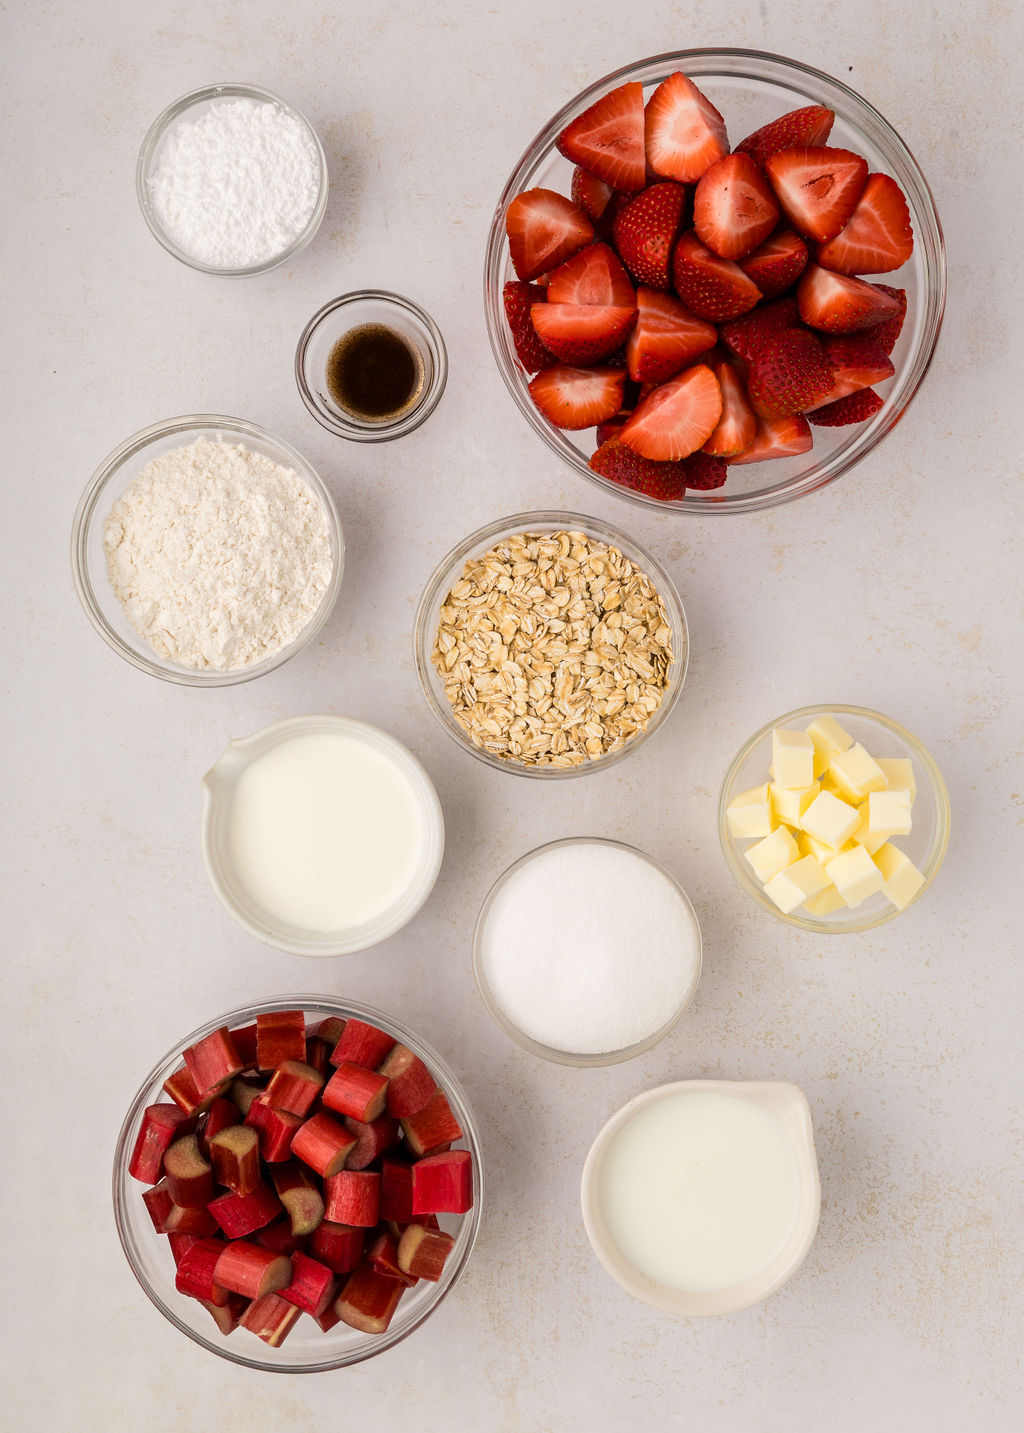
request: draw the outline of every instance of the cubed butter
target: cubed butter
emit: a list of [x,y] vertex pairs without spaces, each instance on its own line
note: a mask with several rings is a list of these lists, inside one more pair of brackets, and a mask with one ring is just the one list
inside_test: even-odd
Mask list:
[[784,914],[789,914],[808,899],[826,890],[831,882],[820,862],[814,856],[806,856],[779,870],[764,886],[764,891]]
[[908,790],[871,791],[867,799],[868,817],[867,829],[870,836],[880,835],[889,836],[909,834],[912,828],[911,805],[911,796]]
[[811,738],[806,732],[776,728],[772,733],[772,751],[771,774],[775,785],[785,788],[802,789],[811,785],[814,779],[814,748]]
[[878,764],[886,778],[887,788],[893,790],[901,789],[908,790],[912,801],[916,798],[916,782],[912,760],[908,758],[876,758]]
[[846,903],[843,897],[833,884],[829,884],[824,890],[806,900],[803,907],[808,914],[815,917],[826,916],[846,907]]
[[820,792],[819,782],[813,781],[810,786],[802,788],[788,788],[772,783],[770,787],[771,805],[776,824],[781,823],[797,828],[801,825],[801,817]]
[[811,739],[814,750],[814,776],[818,777],[826,771],[832,757],[845,751],[853,744],[853,739],[832,715],[824,714],[815,719],[806,730]]
[[868,804],[866,800],[858,807],[858,825],[852,835],[852,842],[862,846],[872,856],[888,839],[888,835],[873,835],[868,832]]
[[763,883],[767,882],[782,868],[798,860],[801,856],[795,840],[788,827],[780,826],[768,836],[748,848],[744,853],[745,858],[751,866],[757,879]]
[[883,891],[890,901],[900,910],[904,910],[924,884],[925,877],[905,853],[898,848],[887,843],[877,850],[873,859],[883,878]]
[[828,792],[820,792],[803,813],[801,824],[804,831],[838,851],[850,838],[858,825],[860,817],[856,807]]
[[734,839],[757,838],[769,835],[775,827],[773,816],[768,783],[737,794],[727,807],[726,816],[729,833]]
[[881,890],[883,885],[883,874],[867,851],[861,846],[855,845],[852,849],[841,853],[825,864],[825,872],[849,906],[854,907],[873,894]]
[[865,799],[872,791],[884,789],[886,784],[885,774],[860,742],[836,755],[830,760],[828,771],[844,798],[858,804]]
[[806,832],[800,832],[796,839],[802,855],[813,855],[824,864],[838,854],[840,850],[848,849],[852,843],[848,841],[838,849],[832,848],[831,846]]

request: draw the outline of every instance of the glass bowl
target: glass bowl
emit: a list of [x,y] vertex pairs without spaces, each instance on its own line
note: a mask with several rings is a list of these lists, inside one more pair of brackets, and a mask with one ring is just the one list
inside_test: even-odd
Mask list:
[[[945,302],[946,268],[942,232],[930,190],[911,152],[896,131],[866,100],[840,81],[794,60],[744,49],[698,50],[665,54],[624,67],[589,86],[554,115],[518,161],[499,199],[488,238],[484,276],[484,306],[491,347],[500,373],[520,412],[548,447],[582,476],[628,501],[685,513],[716,514],[749,512],[778,505],[814,491],[836,480],[872,451],[900,420],[927,372],[937,340]],[[630,80],[643,83],[647,99],[656,86],[677,69],[691,77],[725,117],[733,142],[787,111],[815,103],[834,109],[836,118],[828,144],[852,149],[864,156],[871,171],[883,170],[897,180],[906,195],[915,234],[914,255],[900,270],[880,278],[908,291],[908,317],[892,357],[897,371],[887,390],[884,406],[869,422],[848,428],[814,428],[814,448],[806,455],[732,467],[724,488],[708,492],[688,492],[682,501],[661,502],[612,483],[587,467],[595,445],[592,432],[574,433],[554,428],[537,410],[526,389],[530,378],[519,365],[503,310],[503,283],[516,277],[508,256],[504,217],[513,196],[532,187],[548,187],[568,196],[573,166],[555,150],[555,139],[565,126],[609,90]]]
[[[381,442],[399,438],[419,427],[434,411],[444,391],[448,372],[447,352],[440,330],[425,310],[407,298],[384,291],[366,290],[346,294],[329,302],[314,315],[300,337],[295,357],[295,376],[302,401],[313,417],[330,432],[357,442]],[[367,324],[381,325],[398,333],[416,354],[420,372],[420,387],[412,400],[396,416],[379,421],[362,420],[339,405],[330,392],[325,378],[330,354],[338,341],[355,327]]]
[[822,704],[801,708],[778,717],[755,733],[733,759],[722,785],[718,813],[719,836],[725,859],[739,885],[766,911],[792,925],[823,934],[851,933],[870,929],[903,914],[879,891],[854,908],[847,908],[816,918],[798,911],[785,915],[764,893],[742,852],[751,842],[739,842],[729,834],[725,811],[735,795],[769,781],[772,730],[778,727],[803,729],[819,715],[834,714],[846,731],[874,757],[912,759],[917,788],[913,806],[913,827],[910,835],[893,837],[894,842],[914,863],[925,877],[924,884],[904,909],[908,909],[927,892],[945,856],[950,832],[950,803],[942,774],[928,750],[908,731],[893,720],[871,709],[839,704]]
[[[695,911],[686,893],[669,871],[645,852],[625,843],[597,837],[572,837],[542,845],[527,853],[505,870],[490,889],[480,909],[473,934],[473,966],[478,990],[489,1013],[505,1033],[531,1054],[558,1064],[581,1068],[606,1066],[627,1061],[653,1048],[672,1030],[694,998],[700,979],[702,960],[701,932]],[[487,979],[483,954],[483,936],[488,916],[503,887],[514,874],[539,855],[558,848],[583,844],[610,846],[628,852],[646,862],[668,880],[680,897],[689,915],[696,944],[696,958],[692,980],[677,1008],[665,1023],[642,1040],[618,1050],[596,1054],[584,1054],[562,1050],[536,1041],[511,1020],[496,999]]]
[[[607,770],[635,751],[665,723],[682,690],[688,662],[688,630],[683,606],[669,574],[648,550],[619,530],[588,516],[570,512],[534,511],[500,519],[469,535],[441,560],[427,584],[420,601],[414,625],[414,660],[428,704],[449,735],[466,751],[489,766],[521,776],[557,780]],[[644,730],[629,738],[620,749],[573,768],[529,766],[512,758],[500,758],[475,745],[456,718],[431,660],[441,603],[460,576],[467,558],[485,553],[500,540],[525,532],[550,533],[559,531],[578,531],[617,548],[648,575],[662,599],[671,628],[674,659],[669,669],[669,681],[662,701]]]
[[[328,199],[328,173],[326,159],[318,134],[304,115],[271,91],[248,84],[223,83],[203,87],[188,93],[169,105],[153,122],[144,139],[136,165],[136,192],[142,214],[152,234],[165,249],[184,264],[203,273],[229,277],[243,277],[265,273],[295,257],[312,241],[323,219]],[[150,184],[171,129],[182,119],[195,120],[217,103],[229,99],[246,99],[273,104],[302,125],[308,136],[315,152],[319,181],[318,197],[312,213],[303,231],[278,254],[256,264],[244,267],[216,267],[197,259],[178,246],[165,231],[151,201]]]
[[[199,414],[163,420],[131,436],[108,456],[93,475],[80,500],[72,523],[71,562],[75,589],[92,626],[114,651],[140,670],[167,681],[194,687],[221,687],[246,682],[278,668],[306,646],[323,627],[337,599],[344,568],[344,540],[335,505],[329,491],[307,461],[287,443],[246,420],[219,415]],[[333,573],[318,609],[295,640],[257,664],[231,671],[187,668],[161,657],[129,623],[108,579],[103,532],[111,507],[143,467],[156,456],[201,438],[239,442],[292,470],[312,488],[326,512],[332,547]]]
[[[405,1339],[429,1317],[456,1285],[469,1260],[479,1228],[482,1194],[479,1133],[464,1091],[443,1059],[397,1020],[369,1006],[325,996],[297,995],[246,1006],[215,1017],[177,1043],[148,1074],[133,1100],[120,1131],[114,1157],[112,1186],[115,1222],[120,1241],[133,1272],[151,1302],[180,1331],[207,1350],[244,1367],[273,1372],[312,1373],[348,1366],[377,1355]],[[301,1008],[314,1023],[331,1016],[360,1018],[390,1033],[426,1063],[445,1092],[465,1137],[458,1145],[472,1151],[474,1206],[464,1215],[441,1215],[439,1222],[456,1240],[437,1284],[422,1280],[403,1296],[387,1333],[369,1336],[341,1323],[325,1335],[309,1317],[300,1318],[283,1346],[274,1349],[240,1328],[226,1338],[219,1334],[206,1308],[175,1290],[175,1265],[164,1236],[155,1232],[141,1196],[145,1186],[129,1175],[127,1166],[145,1107],[163,1099],[162,1082],[181,1065],[184,1049],[223,1025],[231,1027],[252,1023],[258,1014]]]

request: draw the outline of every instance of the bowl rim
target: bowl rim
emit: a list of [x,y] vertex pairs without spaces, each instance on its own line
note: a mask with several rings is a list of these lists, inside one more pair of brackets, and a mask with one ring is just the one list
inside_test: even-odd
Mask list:
[[[550,1062],[577,1068],[597,1068],[625,1062],[654,1048],[671,1032],[695,999],[699,987],[703,963],[703,939],[699,920],[691,898],[679,881],[662,863],[645,851],[631,844],[614,838],[577,835],[546,842],[529,850],[504,869],[491,885],[479,908],[472,936],[472,963],[478,992],[488,1012],[505,1033],[528,1052]],[[595,1054],[583,1054],[564,1051],[535,1040],[509,1019],[492,993],[484,969],[482,942],[486,921],[495,900],[509,879],[521,868],[540,855],[557,848],[578,845],[596,845],[618,849],[638,857],[664,876],[681,898],[688,913],[696,942],[696,956],[693,977],[684,998],[669,1019],[658,1029],[634,1044],[614,1051]]]
[[[717,818],[720,845],[727,864],[739,886],[767,912],[787,924],[819,934],[850,935],[876,928],[904,914],[929,890],[944,860],[950,839],[951,809],[948,790],[940,769],[927,747],[902,724],[875,709],[842,703],[815,703],[785,713],[760,727],[741,747],[729,764],[720,789]],[[911,750],[930,786],[936,804],[936,825],[923,884],[902,910],[893,906],[872,917],[855,918],[856,907],[851,909],[851,919],[831,922],[793,913],[785,914],[767,898],[753,876],[744,869],[740,851],[729,834],[726,813],[737,772],[759,743],[769,737],[775,728],[808,721],[825,714],[852,717],[873,722],[894,735]]]
[[[494,769],[530,779],[555,780],[576,778],[609,769],[628,756],[666,723],[683,689],[689,665],[690,640],[685,608],[668,570],[644,544],[610,523],[576,512],[561,510],[535,510],[497,519],[473,531],[450,549],[434,568],[423,589],[413,622],[413,659],[425,700],[445,731],[465,752]],[[647,574],[663,602],[672,626],[673,660],[670,679],[661,703],[646,726],[616,751],[577,766],[567,768],[528,766],[511,759],[496,757],[473,744],[452,715],[450,704],[435,692],[432,681],[433,665],[430,659],[440,604],[448,578],[477,550],[484,550],[502,535],[510,536],[545,528],[562,531],[581,531],[617,548]]]
[[[946,300],[947,272],[943,231],[931,189],[917,160],[897,130],[868,100],[839,79],[801,61],[769,52],[733,47],[668,51],[625,65],[600,78],[563,105],[534,138],[517,161],[496,205],[489,230],[483,269],[484,314],[492,354],[503,383],[531,430],[579,476],[626,501],[657,510],[696,515],[738,515],[774,507],[827,487],[876,450],[901,419],[930,369],[939,338]],[[927,256],[929,284],[920,300],[925,310],[920,347],[907,357],[907,379],[898,393],[890,393],[878,413],[852,432],[845,444],[809,472],[751,492],[730,494],[725,488],[667,503],[622,487],[592,471],[564,433],[542,419],[530,400],[523,376],[509,355],[501,300],[505,212],[512,197],[524,187],[525,179],[571,117],[581,112],[610,87],[653,67],[681,68],[698,77],[723,64],[763,68],[767,64],[830,91],[879,127],[887,149],[894,153],[903,169],[898,178],[908,194],[922,252]],[[776,81],[776,76],[750,75],[756,79]]]
[[[249,1003],[205,1022],[179,1042],[147,1073],[126,1113],[115,1144],[111,1183],[117,1236],[135,1278],[151,1302],[180,1332],[207,1350],[238,1365],[268,1372],[301,1374],[323,1372],[364,1362],[401,1342],[421,1326],[440,1305],[462,1277],[478,1237],[481,1220],[484,1188],[479,1132],[463,1086],[445,1061],[435,1050],[398,1019],[364,1002],[320,994],[299,994]],[[466,1239],[447,1265],[433,1297],[404,1325],[398,1319],[385,1334],[369,1336],[380,1341],[373,1348],[354,1356],[294,1364],[276,1363],[239,1353],[225,1337],[218,1343],[187,1326],[147,1279],[139,1259],[134,1219],[145,1232],[145,1213],[140,1191],[145,1187],[131,1177],[127,1169],[130,1146],[141,1113],[186,1047],[222,1026],[250,1022],[256,1014],[286,1010],[300,1007],[305,1014],[354,1016],[378,1025],[422,1056],[448,1096],[462,1128],[465,1144],[472,1154],[474,1203],[461,1219],[457,1248],[464,1226],[468,1231]],[[129,1192],[139,1194],[134,1203],[128,1199]]]
[[[143,139],[136,162],[135,185],[139,207],[149,230],[167,252],[191,269],[217,277],[241,278],[259,275],[268,272],[298,255],[315,237],[325,214],[329,191],[329,175],[325,152],[317,131],[304,113],[274,92],[254,84],[226,81],[208,84],[189,91],[165,107],[150,125]],[[318,172],[318,198],[309,220],[301,233],[278,255],[257,264],[239,267],[215,267],[198,260],[176,245],[163,228],[153,209],[148,189],[154,159],[162,139],[176,121],[195,105],[222,98],[249,98],[272,104],[301,123],[311,139],[316,156]]]
[[[70,556],[73,585],[87,618],[106,644],[134,667],[164,681],[191,687],[223,687],[244,683],[273,671],[308,645],[326,623],[338,598],[345,567],[345,546],[343,530],[331,492],[307,459],[285,440],[249,420],[224,415],[198,413],[163,419],[129,436],[105,457],[86,484],[75,510],[70,535]],[[93,522],[102,493],[128,460],[163,438],[178,434],[200,434],[205,430],[230,433],[240,440],[247,437],[282,452],[299,477],[310,486],[324,509],[331,538],[333,562],[332,575],[320,605],[293,643],[252,666],[229,671],[180,667],[164,662],[154,651],[151,657],[129,645],[109,624],[99,604],[89,567],[88,545]]]

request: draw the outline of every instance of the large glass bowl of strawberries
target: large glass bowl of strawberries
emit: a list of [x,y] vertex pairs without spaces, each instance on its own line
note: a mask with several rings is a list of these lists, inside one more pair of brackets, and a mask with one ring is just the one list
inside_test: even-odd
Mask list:
[[485,306],[490,341],[501,374],[519,409],[548,446],[582,475],[635,501],[697,514],[753,511],[791,500],[833,482],[869,454],[901,418],[927,372],[941,325],[946,285],[942,231],[926,180],[901,135],[867,101],[839,81],[793,60],[746,50],[691,50],[650,58],[605,77],[568,102],[541,131],[514,169],[495,210],[485,259]]
[[466,1096],[443,1060],[397,1020],[369,1007],[318,996],[293,996],[220,1015],[178,1043],[150,1072],[131,1104],[117,1143],[113,1171],[114,1219],[134,1276],[162,1314],[193,1341],[238,1364],[274,1372],[316,1372],[347,1366],[382,1352],[418,1329],[449,1293],[466,1267],[478,1230],[482,1189],[477,1134]]

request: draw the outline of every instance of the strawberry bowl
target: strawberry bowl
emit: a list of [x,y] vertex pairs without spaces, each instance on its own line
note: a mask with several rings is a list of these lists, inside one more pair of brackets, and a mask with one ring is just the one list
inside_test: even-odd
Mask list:
[[[753,50],[676,51],[624,67],[589,86],[554,115],[516,164],[498,202],[487,242],[483,291],[488,334],[499,371],[519,410],[548,447],[584,477],[633,501],[689,513],[741,513],[771,507],[825,487],[869,455],[902,417],[928,370],[942,321],[947,274],[941,227],[927,182],[908,147],[887,120],[846,84],[796,61]],[[778,367],[819,362],[818,391],[806,393],[778,416],[753,380],[758,360],[727,332],[734,314],[740,323],[791,304]],[[743,164],[774,212],[752,249],[729,250],[736,233],[719,228],[719,245],[707,237],[721,213],[725,179],[703,198],[704,174]],[[652,165],[651,114],[675,98],[674,84],[684,95],[663,126],[675,139],[696,124],[713,139],[691,175],[684,172],[690,156],[670,155],[681,167]],[[728,314],[701,308],[679,273],[701,282],[706,261],[753,296]],[[777,287],[757,289],[740,265],[782,265],[781,248],[789,240],[802,252],[802,266]],[[693,343],[692,366],[646,377],[636,353],[660,360],[666,322],[676,343]],[[739,444],[721,435],[730,411],[726,389],[745,381],[749,389],[746,418],[758,433]],[[630,261],[625,241],[638,250],[651,243],[650,223],[659,235],[667,276],[659,283]],[[836,306],[855,296],[881,306],[862,322],[833,322]],[[787,194],[827,206],[828,227],[790,209]],[[684,428],[697,413],[681,452],[658,451],[666,427]],[[822,131],[785,129],[794,113],[829,119]],[[827,184],[815,173],[792,173],[802,159],[828,156]],[[623,132],[641,145],[639,167],[618,159]],[[720,389],[725,406],[718,428],[709,407]],[[628,210],[640,199],[650,203],[642,226]],[[678,195],[673,220],[664,218],[671,191]],[[533,289],[557,274],[558,292]],[[756,140],[771,125],[772,144]],[[614,163],[606,185],[596,176]],[[849,206],[835,219],[848,187]]]

